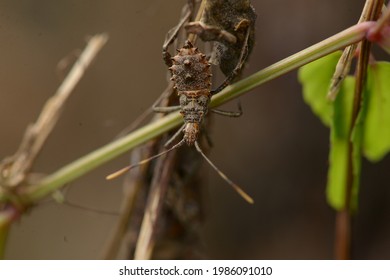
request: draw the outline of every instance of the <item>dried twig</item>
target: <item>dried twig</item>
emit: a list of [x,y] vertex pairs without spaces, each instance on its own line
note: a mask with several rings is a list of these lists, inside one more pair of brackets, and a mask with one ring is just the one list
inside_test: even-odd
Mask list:
[[[145,187],[145,182],[143,179],[145,176],[149,165],[144,165],[128,174],[124,182],[123,198],[122,199],[120,213],[117,222],[113,228],[109,237],[106,242],[102,255],[102,259],[113,259],[117,258],[119,250],[127,233],[132,226],[129,225],[134,223],[134,214],[141,189]],[[131,162],[137,162],[152,153],[151,144],[147,147],[143,146],[136,149],[131,153]],[[127,248],[122,251],[128,251]]]
[[18,218],[23,211],[31,205],[32,201],[27,202],[20,198],[20,193],[26,191],[30,188],[29,183],[29,177],[34,161],[41,150],[44,144],[57,122],[60,116],[66,101],[90,64],[107,41],[109,37],[105,34],[99,34],[90,38],[86,47],[54,95],[46,102],[36,122],[28,126],[25,133],[19,148],[14,155],[4,159],[0,164],[0,257],[4,250],[6,234],[12,221]]
[[[124,195],[122,201],[122,205],[117,224],[115,225],[102,253],[103,259],[113,259],[117,257],[121,245],[127,246],[126,242],[123,242],[127,233],[129,228],[134,228],[129,224],[133,224],[130,220],[134,214],[139,193],[142,187],[145,187],[145,181],[141,179],[146,177],[149,165],[146,164],[128,174],[124,182]],[[145,147],[140,147],[132,151],[131,162],[136,163],[140,161],[141,159],[150,157],[153,152],[152,145],[151,145],[145,149]],[[164,106],[168,104],[167,99],[172,93],[174,84],[170,83],[169,84],[160,97],[156,102],[164,104]],[[161,118],[164,114],[155,114],[151,122],[155,121]],[[130,128],[134,128],[138,122],[137,118],[136,123],[131,124]],[[127,248],[121,251],[128,251]],[[142,117],[147,114],[143,113]],[[148,110],[144,112],[150,111]]]
[[34,161],[41,150],[44,144],[57,122],[60,116],[66,101],[90,64],[107,41],[109,37],[105,34],[99,34],[90,38],[86,47],[81,55],[73,66],[69,73],[55,93],[46,103],[41,112],[36,122],[28,126],[25,133],[19,148],[14,155],[3,159],[0,164],[0,258],[4,257],[5,243],[11,223],[19,217],[34,201],[25,201],[19,196],[29,184],[29,177]]
[[159,160],[155,169],[158,173],[154,176],[150,191],[149,192],[148,199],[142,224],[137,243],[134,259],[139,260],[151,258],[156,240],[156,235],[158,222],[161,215],[161,211],[165,195],[167,190],[174,164],[172,158],[176,154],[169,154],[164,156]]
[[54,95],[46,103],[37,121],[27,128],[18,151],[14,155],[3,160],[0,167],[1,180],[0,182],[2,186],[10,188],[15,187],[24,182],[32,166],[35,159],[42,148],[47,138],[53,129],[58,120],[66,101],[90,64],[106,42],[109,37],[105,34],[101,34],[91,37],[85,49],[71,70]]
[[[329,100],[334,101],[336,98],[342,84],[342,83],[347,76],[350,70],[352,61],[354,57],[357,47],[359,43],[355,43],[345,48],[336,66],[336,68],[332,78],[327,97]],[[375,0],[366,0],[364,7],[359,20],[358,24],[368,20],[369,17],[372,10],[373,2]]]

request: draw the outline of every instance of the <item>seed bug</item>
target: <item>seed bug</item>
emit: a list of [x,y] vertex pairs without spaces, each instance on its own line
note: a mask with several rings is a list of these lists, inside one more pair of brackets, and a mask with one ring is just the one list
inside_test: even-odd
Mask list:
[[[176,27],[169,32],[163,46],[163,58],[171,73],[171,80],[179,97],[179,106],[161,107],[153,106],[154,112],[167,113],[179,110],[184,119],[184,123],[180,128],[166,143],[164,147],[169,147],[176,138],[183,132],[183,137],[180,141],[164,151],[139,162],[139,163],[128,166],[108,176],[107,179],[111,179],[117,177],[135,167],[146,163],[152,160],[180,147],[185,144],[189,146],[195,146],[196,149],[215,171],[249,203],[253,203],[253,199],[247,194],[236,184],[227,177],[205,154],[202,150],[198,141],[199,135],[203,121],[209,110],[208,106],[212,95],[220,91],[229,84],[227,80],[215,90],[211,90],[211,64],[203,53],[188,40],[184,44],[182,48],[177,50],[176,55],[172,57],[168,51],[168,47],[175,39],[180,28],[189,18],[191,13],[189,11]],[[212,112],[226,116],[237,117],[242,114],[241,107],[239,112],[229,112],[215,109],[211,109]]]

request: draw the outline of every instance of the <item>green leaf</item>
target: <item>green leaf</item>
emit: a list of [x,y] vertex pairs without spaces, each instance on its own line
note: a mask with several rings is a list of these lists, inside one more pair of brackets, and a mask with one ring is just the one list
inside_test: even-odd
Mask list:
[[390,84],[389,80],[390,76],[390,63],[386,62],[380,62],[369,67],[368,90],[366,104],[367,102],[367,113],[365,121],[363,145],[364,154],[370,161],[379,161],[389,152],[390,148]]
[[[334,111],[332,119],[330,140],[331,144],[329,156],[329,163],[327,189],[326,188],[328,203],[337,210],[343,209],[345,205],[345,201],[348,169],[349,151],[349,144],[350,140],[348,136],[350,127],[352,113],[354,90],[355,81],[354,77],[347,77],[342,84],[340,91],[334,103]],[[358,184],[355,177],[354,182]]]
[[332,122],[332,116],[333,106],[332,102],[327,99],[327,93],[329,88],[330,82],[341,54],[342,53],[338,51],[310,63],[300,68],[298,73],[298,77],[303,87],[303,97],[306,103],[310,106],[312,110],[321,120],[326,126],[331,126]]
[[346,189],[349,171],[348,168],[350,153],[350,149],[352,149],[352,169],[353,179],[350,205],[352,209],[356,209],[358,194],[361,169],[361,150],[363,139],[363,132],[366,109],[363,104],[351,136],[350,130],[354,95],[355,78],[350,76],[345,79],[336,100],[332,102],[327,99],[327,95],[330,83],[336,66],[341,55],[341,52],[336,52],[302,67],[299,71],[299,79],[303,87],[303,96],[305,101],[312,109],[315,114],[320,118],[323,123],[331,128],[328,177],[327,186],[326,190],[328,203],[337,210],[341,210],[345,207],[346,197]]

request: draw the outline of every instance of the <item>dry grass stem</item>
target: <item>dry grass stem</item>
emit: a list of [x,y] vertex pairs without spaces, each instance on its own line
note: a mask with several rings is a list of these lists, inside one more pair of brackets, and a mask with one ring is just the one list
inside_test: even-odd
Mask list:
[[[327,97],[329,100],[334,101],[336,98],[342,84],[342,83],[347,76],[350,71],[352,61],[354,57],[357,47],[359,43],[353,44],[345,48],[336,66],[336,68],[332,78]],[[359,19],[358,24],[368,20],[372,12],[375,1],[373,0],[366,0],[363,10]]]
[[171,153],[161,157],[158,161],[154,172],[155,172],[149,193],[142,224],[136,246],[134,258],[136,260],[144,260],[151,259],[156,241],[158,225],[161,220],[161,211],[170,180],[170,175],[172,172],[174,165],[174,160],[172,160],[175,155]]
[[15,187],[24,182],[32,166],[35,159],[42,148],[46,140],[56,124],[60,116],[66,101],[81,78],[97,54],[107,41],[109,37],[105,34],[99,34],[90,38],[86,47],[54,95],[45,104],[36,122],[28,126],[25,133],[19,148],[14,155],[3,160],[0,167],[1,177],[1,185],[9,187]]
[[[135,211],[137,201],[141,188],[145,187],[145,180],[142,179],[147,176],[148,164],[144,164],[138,168],[134,169],[127,177],[124,181],[124,195],[122,201],[122,205],[118,221],[112,231],[103,251],[103,259],[113,259],[117,258],[121,248],[121,244],[124,247],[135,247],[135,243],[130,245],[126,242],[126,236],[131,229],[130,225]],[[152,156],[154,145],[148,145],[147,147],[143,146],[139,147],[132,151],[131,156],[131,163],[138,163],[143,159]],[[167,87],[161,95],[156,101],[155,104],[163,104],[164,106],[168,105],[168,99],[173,91],[173,84],[170,82]],[[130,130],[135,128],[143,119],[147,114],[152,112],[151,108],[142,113],[139,119],[132,123],[128,129]],[[155,121],[164,115],[157,112],[152,119],[151,122]],[[125,248],[120,251],[122,251],[131,253],[128,248]],[[129,253],[125,255],[128,257]]]

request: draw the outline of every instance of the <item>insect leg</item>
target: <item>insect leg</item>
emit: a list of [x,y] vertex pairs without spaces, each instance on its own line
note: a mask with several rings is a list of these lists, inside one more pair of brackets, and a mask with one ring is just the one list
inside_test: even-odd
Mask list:
[[164,100],[169,98],[174,91],[173,88],[173,83],[169,83],[167,87],[160,96],[156,99],[152,105],[152,109],[156,107],[160,107],[157,105],[159,104]]
[[[170,96],[175,92],[173,88],[174,85],[171,81],[164,91],[158,98],[158,99],[154,101],[154,102],[149,110],[156,112],[165,113],[167,113],[167,108],[169,108],[172,106],[164,106],[164,103],[167,104],[167,101]],[[172,108],[172,111],[170,108],[168,111],[168,113],[177,110],[176,108]],[[164,99],[166,101],[163,103]]]
[[153,106],[153,110],[154,112],[163,113],[169,113],[179,110],[181,108],[178,104],[177,106],[160,107]]
[[121,137],[129,133],[139,126],[141,123],[145,121],[147,117],[149,117],[152,112],[153,114],[153,108],[158,106],[157,105],[159,104],[164,100],[168,98],[172,93],[173,91],[171,83],[157,99],[153,104],[151,107],[149,107],[144,111],[127,127],[120,132],[116,137],[117,138]]
[[207,25],[201,21],[196,21],[198,22],[191,22],[185,25],[185,28],[188,33],[196,34],[202,38],[202,40],[207,41],[225,41],[231,44],[236,44],[237,40],[236,36],[227,31],[220,28],[216,26]]
[[242,68],[245,63],[249,53],[248,46],[248,40],[250,32],[250,28],[248,27],[245,38],[244,45],[241,52],[239,60],[235,68],[220,86],[216,89],[211,91],[212,96],[213,95],[221,91],[222,90],[231,83],[231,81],[235,79],[241,71]]
[[186,9],[185,13],[178,24],[170,30],[168,32],[163,45],[163,49],[162,53],[163,55],[163,59],[168,67],[172,66],[171,56],[169,52],[168,51],[168,47],[173,43],[177,36],[179,32],[179,31],[185,23],[185,22],[189,21],[194,7],[194,3],[193,0],[188,0],[188,2],[185,8]]
[[172,142],[179,136],[185,126],[185,124],[183,124],[175,133],[164,145],[165,148],[169,147]]
[[243,113],[242,109],[241,104],[242,103],[238,102],[238,110],[237,112],[221,110],[219,109],[211,109],[212,112],[223,116],[234,117],[240,117]]

